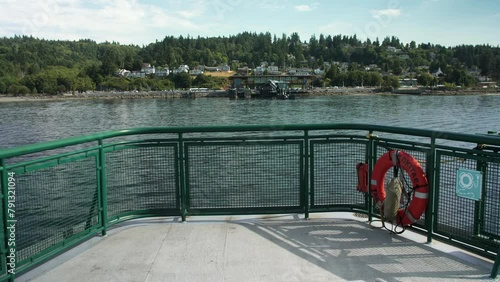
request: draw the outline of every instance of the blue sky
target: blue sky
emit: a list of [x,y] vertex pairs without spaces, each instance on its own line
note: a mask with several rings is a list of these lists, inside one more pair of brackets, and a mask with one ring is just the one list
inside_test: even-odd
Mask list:
[[481,44],[500,45],[500,0],[352,0],[348,1],[328,0],[309,1],[305,0],[257,0],[251,1],[235,0],[24,0],[0,0],[0,36],[31,35],[39,38],[76,40],[82,38],[88,38],[98,41],[116,41],[126,44],[146,44],[160,40],[169,35],[180,36],[224,36],[233,35],[243,31],[264,32],[268,31],[278,36],[298,32],[302,40],[307,40],[313,35],[357,34],[358,38],[382,39],[390,34],[396,36],[406,43],[414,39],[417,43],[428,42],[449,46],[464,44]]

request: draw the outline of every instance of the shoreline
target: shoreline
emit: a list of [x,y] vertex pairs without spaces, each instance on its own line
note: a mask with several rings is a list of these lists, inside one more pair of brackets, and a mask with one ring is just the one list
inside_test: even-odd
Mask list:
[[[91,100],[110,100],[133,99],[187,99],[186,95],[187,91],[170,91],[156,92],[153,91],[149,92],[100,92],[56,95],[34,95],[22,96],[4,95],[0,94],[0,103],[22,102],[45,101]],[[450,90],[446,91],[438,90],[427,90],[421,94],[398,94],[390,92],[378,92],[371,88],[340,88],[338,89],[318,89],[312,90],[306,93],[296,93],[297,98],[303,98],[321,96],[361,95],[401,95],[424,96],[459,96],[482,95],[500,95],[500,89],[458,90]],[[195,93],[196,98],[229,98],[227,91],[213,91],[215,92]]]

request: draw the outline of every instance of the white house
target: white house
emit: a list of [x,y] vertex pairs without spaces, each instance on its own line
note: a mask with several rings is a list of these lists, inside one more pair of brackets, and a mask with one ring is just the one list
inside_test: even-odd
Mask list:
[[189,73],[189,66],[185,65],[180,65],[179,68],[175,69],[173,72],[174,74],[178,74],[183,72],[188,73]]
[[230,66],[226,65],[222,65],[220,66],[219,67],[220,71],[224,72],[228,72],[232,70],[231,69]]
[[440,67],[439,68],[437,72],[433,74],[435,77],[444,76],[445,75],[444,72],[443,73]]
[[256,68],[255,69],[254,71],[255,75],[263,75],[263,74],[266,69],[264,67],[260,66]]
[[141,71],[142,72],[144,72],[146,74],[155,74],[156,70],[154,66],[152,66],[148,63],[144,63],[142,68]]
[[300,75],[309,75],[314,71],[310,68],[299,68],[301,69],[297,69],[297,74]]
[[204,67],[205,71],[210,72],[219,72],[220,70],[220,68],[218,67],[208,67],[206,66]]
[[146,77],[146,73],[141,71],[132,71],[129,76],[129,77],[138,78],[144,78]]
[[318,68],[314,70],[314,73],[317,75],[324,75],[325,73],[325,71],[320,69],[321,68]]
[[168,67],[164,67],[166,68],[160,68],[156,71],[155,75],[159,77],[167,77],[170,73],[170,71]]
[[128,70],[124,69],[120,69],[114,73],[114,75],[119,76],[127,77],[132,73]]
[[203,71],[201,70],[195,69],[196,70],[191,70],[190,69],[189,74],[195,76],[203,74]]
[[277,66],[269,66],[267,69],[268,73],[272,75],[276,75],[280,74],[279,69]]

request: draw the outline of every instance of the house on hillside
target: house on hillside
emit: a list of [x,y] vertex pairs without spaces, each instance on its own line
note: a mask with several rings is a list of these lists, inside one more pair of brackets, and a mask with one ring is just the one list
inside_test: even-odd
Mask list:
[[249,71],[250,73],[250,68],[247,66],[243,67],[241,67],[237,69],[237,73],[241,75],[248,75]]
[[220,72],[220,68],[218,67],[211,67],[205,66],[205,71],[210,72]]
[[371,64],[366,67],[368,68],[365,68],[365,70],[370,71],[370,70],[373,71],[379,71],[381,70],[377,64]]
[[254,74],[257,75],[263,75],[266,69],[265,67],[260,66],[256,68],[255,67]]
[[301,69],[297,69],[297,73],[296,74],[300,76],[310,75],[313,71],[311,68],[299,68]]
[[178,74],[183,72],[188,73],[189,73],[189,66],[185,65],[180,65],[178,68],[173,71],[174,74]]
[[131,72],[129,70],[123,69],[119,69],[118,71],[114,72],[114,75],[117,76],[127,77],[129,76]]
[[392,46],[388,46],[387,49],[388,52],[395,53],[402,53],[402,50]]
[[406,86],[408,87],[413,86],[417,86],[417,79],[415,78],[406,78],[404,79],[400,79],[400,81],[399,81],[401,86]]
[[433,76],[438,77],[446,76],[445,75],[444,71],[443,73],[442,71],[440,67],[439,67],[437,71],[434,73],[433,72]]
[[223,65],[219,66],[220,71],[224,72],[228,72],[232,70],[231,69],[229,65]]
[[279,75],[280,73],[279,68],[276,66],[270,66],[267,68],[268,74],[273,75]]
[[154,66],[152,66],[148,63],[144,63],[142,67],[141,72],[144,72],[146,75],[151,74],[155,74],[156,70]]
[[198,69],[193,69],[195,70],[191,70],[190,69],[189,74],[195,76],[200,75],[204,73],[203,71]]
[[132,71],[129,76],[129,77],[136,78],[144,78],[146,77],[146,73],[141,71]]
[[314,73],[317,75],[324,75],[325,73],[325,71],[320,69],[321,68],[318,68],[314,70]]
[[155,74],[156,76],[161,77],[167,77],[170,73],[170,71],[168,67],[164,67],[166,68],[161,68],[157,69],[156,73]]

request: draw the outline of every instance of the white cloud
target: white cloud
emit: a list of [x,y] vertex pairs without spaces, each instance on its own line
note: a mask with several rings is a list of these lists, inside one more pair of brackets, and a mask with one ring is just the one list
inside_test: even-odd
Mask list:
[[197,17],[202,16],[205,11],[204,0],[186,1],[191,5],[185,5],[181,8],[173,9],[168,4],[154,5],[145,4],[136,0],[94,0],[90,1],[80,0],[25,0],[14,4],[4,6],[0,14],[0,36],[25,35],[32,35],[36,37],[51,39],[73,39],[88,38],[98,41],[118,41],[122,43],[133,43],[137,44],[153,42],[156,38],[154,34],[180,34],[197,33],[208,28],[208,25],[197,24]]
[[387,9],[383,10],[372,10],[371,13],[374,18],[379,18],[383,16],[392,17],[398,17],[402,14],[400,9]]
[[295,10],[301,12],[308,12],[314,10],[314,6],[308,5],[297,5],[296,7],[295,5]]

